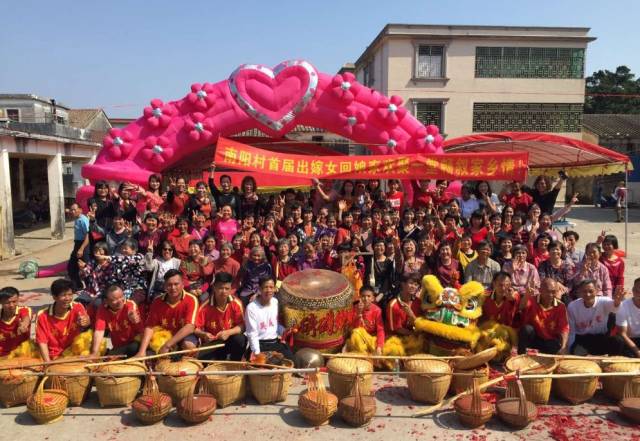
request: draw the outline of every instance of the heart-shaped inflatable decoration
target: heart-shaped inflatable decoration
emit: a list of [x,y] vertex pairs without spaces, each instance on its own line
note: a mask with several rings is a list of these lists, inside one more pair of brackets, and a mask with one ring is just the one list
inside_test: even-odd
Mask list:
[[246,64],[239,67],[230,75],[228,82],[230,91],[238,106],[253,118],[273,132],[283,132],[305,108],[315,95],[318,84],[318,73],[310,63],[300,60],[293,60],[280,63],[274,70],[262,65]]

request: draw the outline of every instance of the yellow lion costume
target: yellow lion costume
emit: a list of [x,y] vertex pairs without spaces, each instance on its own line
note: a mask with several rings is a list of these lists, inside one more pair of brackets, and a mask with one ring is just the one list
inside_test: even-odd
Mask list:
[[482,304],[484,300],[484,288],[480,283],[473,281],[464,284],[460,289],[450,288],[444,288],[436,277],[432,275],[425,275],[422,280],[421,306],[424,316],[416,319],[415,326],[416,330],[429,334],[429,350],[432,354],[441,356],[459,354],[467,354],[473,352],[482,333],[476,324],[482,313]]

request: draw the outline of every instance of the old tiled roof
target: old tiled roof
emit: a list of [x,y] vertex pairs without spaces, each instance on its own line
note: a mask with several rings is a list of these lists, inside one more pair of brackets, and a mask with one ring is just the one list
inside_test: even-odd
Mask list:
[[640,137],[640,114],[583,114],[583,126],[590,131],[602,138],[636,138]]
[[69,125],[75,127],[81,128],[85,128],[89,126],[93,119],[102,112],[102,109],[70,109],[68,112],[69,121]]

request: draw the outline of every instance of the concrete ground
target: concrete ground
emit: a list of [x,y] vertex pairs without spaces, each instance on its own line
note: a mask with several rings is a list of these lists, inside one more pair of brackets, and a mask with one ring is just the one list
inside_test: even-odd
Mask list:
[[[190,440],[215,438],[220,440],[281,439],[290,437],[299,440],[341,440],[350,439],[387,440],[391,439],[520,440],[588,440],[593,441],[606,439],[625,440],[640,440],[640,425],[632,425],[618,416],[615,404],[599,394],[585,405],[573,406],[553,399],[550,406],[539,406],[539,418],[525,430],[514,431],[502,425],[495,416],[483,429],[468,430],[462,427],[450,408],[422,418],[411,418],[412,414],[424,406],[410,399],[404,377],[381,376],[376,378],[374,385],[377,408],[376,415],[369,426],[355,429],[345,425],[338,417],[334,417],[329,425],[318,428],[309,428],[297,411],[297,398],[304,389],[301,379],[296,379],[285,402],[272,405],[259,405],[249,397],[244,404],[218,409],[209,422],[193,427],[185,427],[174,412],[162,423],[149,427],[139,426],[127,408],[100,408],[94,391],[82,407],[68,409],[62,422],[44,426],[36,425],[26,412],[24,406],[0,410],[0,441],[31,438],[49,440],[82,439],[139,441],[140,437],[162,440],[178,437]],[[19,262],[35,257],[41,265],[55,264],[66,259],[72,247],[70,240],[56,243],[44,240],[46,233],[34,233],[34,240],[24,239],[24,249],[31,253],[0,262],[0,286],[13,285],[22,290],[24,303],[37,307],[49,303],[48,288],[53,278],[25,280],[16,272]],[[624,224],[613,223],[614,215],[612,210],[581,206],[575,208],[568,217],[568,221],[575,222],[582,246],[595,239],[602,229],[619,237],[620,245],[624,247]],[[630,210],[628,245],[626,264],[626,286],[630,288],[634,278],[640,277],[640,210]],[[491,390],[493,394],[500,394],[501,390]]]

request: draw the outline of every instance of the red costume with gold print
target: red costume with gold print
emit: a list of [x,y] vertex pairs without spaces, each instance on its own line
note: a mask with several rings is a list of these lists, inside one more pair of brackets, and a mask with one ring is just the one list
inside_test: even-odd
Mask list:
[[57,357],[67,348],[71,345],[75,337],[81,333],[82,329],[78,324],[78,318],[88,314],[81,303],[72,302],[69,309],[62,318],[54,315],[54,303],[47,308],[38,312],[36,327],[36,343],[47,343],[50,357],[52,359]]
[[[389,333],[394,334],[399,328],[412,329],[414,326],[409,324],[409,316],[402,306],[399,298],[395,298],[387,304],[386,311],[386,328]],[[415,317],[419,317],[421,314],[421,307],[420,309],[421,300],[417,298],[411,302],[410,307]]]
[[554,298],[552,306],[548,308],[544,308],[537,300],[530,298],[527,305],[522,324],[525,325],[529,324],[534,327],[537,335],[544,340],[550,340],[559,338],[563,334],[569,332],[569,327],[567,311],[565,305],[560,301]]
[[137,311],[137,305],[131,300],[127,300],[124,306],[119,311],[115,312],[108,308],[104,304],[100,306],[96,314],[94,330],[99,331],[108,329],[112,344],[114,348],[124,346],[132,342],[136,336],[141,334],[145,328],[142,319],[137,324],[130,321],[129,314],[133,311]]
[[212,295],[209,301],[203,304],[199,309],[196,323],[196,327],[201,330],[215,335],[221,331],[231,329],[237,326],[242,326],[244,323],[244,310],[242,302],[238,298],[234,297],[223,309],[215,306],[215,300]]
[[32,314],[30,308],[25,306],[18,306],[13,317],[8,320],[0,320],[0,356],[6,356],[23,342],[29,339],[30,335],[29,331],[21,334],[18,333],[18,328],[22,320],[26,317],[30,319]]
[[146,326],[151,328],[159,326],[169,331],[173,334],[177,333],[181,328],[188,324],[196,325],[196,319],[198,307],[198,301],[196,297],[184,290],[178,303],[170,304],[166,301],[166,294],[157,298],[152,302],[146,324]]
[[377,305],[371,304],[368,308],[363,311],[361,316],[356,306],[352,310],[352,315],[350,321],[350,325],[351,329],[364,328],[369,335],[376,337],[376,347],[382,348],[384,345],[385,337],[384,326],[382,318],[382,311]]

